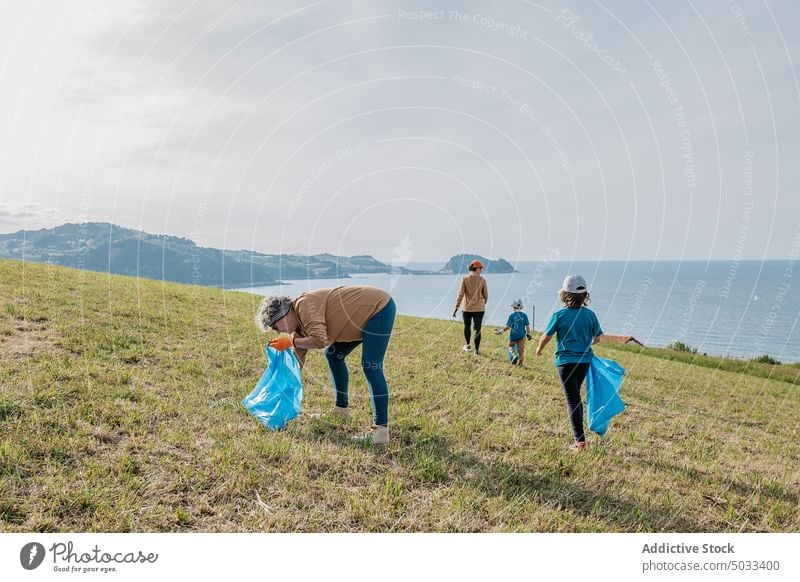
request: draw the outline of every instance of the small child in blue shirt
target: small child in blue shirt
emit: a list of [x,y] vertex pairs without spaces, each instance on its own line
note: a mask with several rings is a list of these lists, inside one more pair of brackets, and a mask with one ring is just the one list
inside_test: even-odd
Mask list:
[[522,311],[523,307],[522,301],[518,299],[512,302],[511,306],[513,311],[509,316],[505,327],[496,329],[495,333],[499,335],[510,329],[508,346],[509,358],[513,365],[522,365],[524,362],[524,357],[526,338],[529,340],[532,338],[529,320],[526,314]]
[[599,341],[603,333],[596,314],[586,306],[590,299],[585,279],[578,275],[569,275],[565,279],[559,292],[559,296],[565,307],[554,313],[539,340],[536,355],[541,355],[543,349],[554,335],[558,338],[555,363],[566,396],[574,440],[570,448],[579,451],[586,449],[586,439],[583,424],[583,409],[580,389],[589,369],[593,354],[591,346]]

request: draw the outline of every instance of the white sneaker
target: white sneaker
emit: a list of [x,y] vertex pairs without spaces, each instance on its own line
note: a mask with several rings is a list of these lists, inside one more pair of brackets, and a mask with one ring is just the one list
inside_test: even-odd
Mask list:
[[349,422],[352,418],[351,412],[348,407],[344,407],[334,406],[332,410],[330,411],[329,416],[335,419],[340,420],[345,422]]
[[465,344],[462,349],[463,349],[463,351],[467,352],[471,351],[471,347],[469,344]]
[[358,442],[377,445],[386,445],[389,441],[389,431],[387,426],[374,426],[372,430],[364,435],[351,437],[353,441]]

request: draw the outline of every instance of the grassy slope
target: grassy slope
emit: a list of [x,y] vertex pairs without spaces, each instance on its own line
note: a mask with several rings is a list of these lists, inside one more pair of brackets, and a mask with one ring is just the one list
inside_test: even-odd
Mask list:
[[512,369],[505,359],[500,338],[487,333],[481,359],[460,352],[459,325],[399,316],[386,365],[391,390],[392,444],[383,450],[349,444],[348,435],[369,423],[367,390],[361,373],[352,374],[351,390],[357,423],[348,428],[308,416],[332,405],[324,358],[312,353],[305,374],[304,414],[284,432],[270,434],[239,406],[265,367],[264,340],[251,321],[259,300],[256,296],[2,260],[0,272],[0,531],[800,531],[797,416],[800,391],[792,383],[704,367],[601,346],[596,350],[621,362],[628,371],[622,394],[628,406],[602,445],[594,436],[588,454],[568,455],[569,431],[565,404],[550,357],[529,361],[524,369]]

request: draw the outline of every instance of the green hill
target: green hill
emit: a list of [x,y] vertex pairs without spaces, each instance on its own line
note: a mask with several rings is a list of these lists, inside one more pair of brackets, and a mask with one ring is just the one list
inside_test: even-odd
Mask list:
[[106,223],[63,224],[55,228],[0,234],[0,257],[52,264],[101,272],[142,277],[157,280],[231,288],[270,285],[275,284],[282,279],[327,278],[346,278],[353,273],[389,273],[390,267],[369,256],[340,257],[328,254],[307,256],[297,255],[271,255],[245,250],[224,250],[197,246],[195,242],[181,237],[151,234]]
[[322,355],[311,354],[304,375],[304,412],[285,432],[269,433],[239,405],[264,370],[263,336],[252,323],[259,297],[207,287],[180,285],[0,259],[0,531],[715,531],[800,531],[797,421],[800,399],[798,387],[790,382],[706,367],[601,344],[596,351],[619,361],[628,370],[622,393],[629,409],[615,420],[605,442],[591,436],[588,452],[570,455],[566,407],[552,362],[552,347],[545,358],[530,359],[522,370],[508,366],[500,338],[487,333],[482,358],[461,352],[459,324],[399,316],[386,367],[391,392],[390,411],[393,443],[382,449],[351,444],[348,436],[369,425],[369,399],[361,371],[352,374],[352,400],[357,422],[346,428],[310,414],[328,410],[333,397]]

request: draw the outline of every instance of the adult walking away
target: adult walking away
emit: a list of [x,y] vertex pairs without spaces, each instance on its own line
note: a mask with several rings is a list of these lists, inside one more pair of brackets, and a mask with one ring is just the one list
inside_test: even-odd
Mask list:
[[603,333],[596,314],[586,306],[591,301],[585,279],[578,275],[570,275],[565,278],[559,293],[559,297],[565,307],[555,312],[552,316],[539,340],[536,355],[541,356],[543,349],[554,335],[558,338],[555,362],[565,394],[573,433],[574,441],[570,449],[580,451],[586,449],[586,439],[583,424],[583,409],[580,389],[589,369],[593,354],[591,346],[599,341]]
[[484,265],[478,260],[473,260],[468,267],[469,274],[462,277],[453,315],[454,318],[461,307],[464,324],[464,331],[465,343],[463,350],[467,352],[471,351],[471,329],[474,325],[474,351],[475,355],[480,355],[481,331],[482,322],[488,300],[488,288],[486,280],[482,276]]
[[286,334],[270,341],[269,345],[281,351],[293,347],[302,369],[308,349],[324,349],[335,392],[335,405],[331,412],[331,416],[344,420],[351,419],[348,397],[349,374],[345,359],[358,345],[362,344],[362,367],[369,386],[374,425],[372,430],[359,439],[375,444],[387,444],[389,440],[388,421],[388,388],[384,373],[383,364],[396,314],[396,303],[385,290],[369,286],[342,286],[303,293],[294,300],[286,296],[269,296],[264,298],[256,318],[257,325],[264,331],[273,330]]

